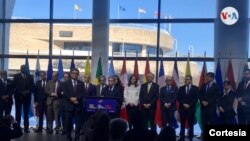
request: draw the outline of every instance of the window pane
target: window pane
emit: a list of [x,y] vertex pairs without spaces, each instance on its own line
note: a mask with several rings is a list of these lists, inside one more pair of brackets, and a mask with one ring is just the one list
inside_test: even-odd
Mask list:
[[92,0],[58,0],[54,0],[54,18],[59,19],[91,19],[92,17]]
[[71,56],[73,55],[73,51],[75,56],[80,56],[85,55],[87,56],[91,50],[92,44],[92,28],[91,24],[75,24],[71,23],[69,24],[54,24],[53,27],[54,27],[53,36],[54,41],[53,42],[53,54],[55,55],[59,55],[61,50],[62,55],[66,55]]
[[[171,51],[166,53],[165,51],[164,55],[170,56],[174,56],[177,51],[179,55],[180,56],[184,57],[188,55],[188,51],[190,51],[190,56],[193,57],[200,57],[204,56],[204,52],[206,51],[206,56],[209,57],[213,57],[214,55],[214,24],[165,24],[161,24],[161,31],[169,31],[170,36],[173,37],[172,47],[173,47]],[[161,38],[161,42],[166,39]]]
[[41,55],[48,55],[49,45],[49,26],[48,24],[40,23],[33,23],[29,24],[25,23],[13,23],[10,25],[10,29],[9,48],[9,53],[12,54],[26,54],[28,49],[30,55],[35,54],[35,56],[38,52],[39,49]]
[[158,0],[135,0],[110,0],[110,18],[113,19],[154,19],[155,17],[155,11],[157,10]]
[[214,0],[162,0],[161,11],[161,18],[202,18],[215,18],[216,14],[216,1]]
[[[135,23],[136,24],[110,24],[110,34],[109,39],[113,49],[113,55],[116,56],[125,56],[125,51],[127,51],[127,56],[135,57],[136,55],[136,51],[138,52],[138,56],[145,57],[147,56],[147,47],[149,47],[156,48],[157,44],[157,34],[156,25],[154,24],[139,24],[139,25]],[[160,42],[160,50],[164,52],[169,52],[173,45],[173,37],[167,32],[163,31],[159,34],[163,37],[160,38],[164,39]],[[112,52],[112,50],[110,50],[110,55]]]
[[8,7],[6,7],[11,9],[7,9],[8,12],[9,10],[10,14],[12,10],[11,7],[14,5],[13,15],[6,18],[18,19],[16,18],[27,19],[47,19],[49,18],[50,0],[15,0],[17,1],[12,0],[8,2],[7,3]]

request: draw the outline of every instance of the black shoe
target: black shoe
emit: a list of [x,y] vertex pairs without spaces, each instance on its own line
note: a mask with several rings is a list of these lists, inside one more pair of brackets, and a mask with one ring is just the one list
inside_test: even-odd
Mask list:
[[47,132],[47,134],[52,134],[53,132],[53,130],[49,129],[45,132]]
[[185,139],[183,138],[179,138],[179,140],[177,141],[185,141]]
[[29,129],[24,129],[25,134],[26,133],[30,133]]
[[37,128],[39,129],[37,129],[33,131],[37,133],[42,132],[42,128]]
[[61,135],[65,135],[66,133],[66,131],[62,131],[61,134]]

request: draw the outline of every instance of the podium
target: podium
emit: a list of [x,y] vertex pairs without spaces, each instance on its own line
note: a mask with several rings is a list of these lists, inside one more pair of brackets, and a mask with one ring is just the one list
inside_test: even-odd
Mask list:
[[116,98],[102,97],[85,97],[85,111],[88,113],[93,113],[99,110],[102,110],[106,112],[111,114],[115,114],[117,111],[117,100]]

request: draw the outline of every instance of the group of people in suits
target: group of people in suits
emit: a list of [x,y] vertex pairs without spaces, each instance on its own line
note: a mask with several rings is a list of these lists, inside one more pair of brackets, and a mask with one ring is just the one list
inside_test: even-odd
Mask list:
[[[39,114],[39,123],[36,132],[41,132],[43,128],[43,121],[44,115],[46,115],[47,125],[47,133],[51,134],[55,128],[57,135],[62,127],[62,134],[66,134],[68,141],[72,141],[71,133],[73,126],[73,119],[75,119],[75,141],[79,140],[81,129],[89,116],[84,109],[85,97],[104,97],[115,98],[117,102],[117,109],[115,114],[109,114],[112,119],[120,116],[120,110],[124,101],[127,110],[129,129],[132,129],[131,118],[132,112],[141,109],[145,114],[146,121],[144,124],[145,128],[149,126],[152,131],[156,132],[155,116],[157,105],[157,100],[159,97],[161,104],[163,126],[169,126],[174,127],[175,122],[175,118],[174,114],[177,109],[179,111],[181,128],[179,141],[184,141],[185,137],[185,127],[187,120],[189,125],[189,139],[193,140],[193,127],[195,120],[196,105],[198,101],[201,106],[202,131],[205,125],[209,125],[218,124],[216,120],[217,112],[217,108],[219,112],[221,120],[223,124],[233,124],[234,118],[237,112],[239,124],[249,124],[250,114],[250,70],[245,70],[243,80],[239,84],[236,91],[233,89],[229,81],[224,81],[224,89],[221,93],[214,79],[214,73],[210,72],[206,74],[206,82],[200,89],[192,83],[192,75],[185,76],[185,84],[179,88],[173,84],[172,77],[167,76],[165,80],[166,85],[160,88],[158,84],[153,81],[155,77],[153,73],[146,74],[146,83],[138,84],[138,78],[132,74],[128,80],[128,84],[122,85],[118,76],[109,76],[106,84],[106,77],[101,75],[98,79],[100,84],[96,85],[91,84],[91,79],[89,75],[84,75],[83,81],[79,80],[79,69],[71,69],[69,73],[65,71],[63,81],[58,80],[58,73],[54,72],[50,81],[46,80],[46,72],[40,71],[40,80],[35,83],[32,76],[26,73],[25,65],[22,65],[19,73],[14,76],[13,81],[7,78],[7,71],[0,71],[0,116],[2,116],[10,114],[13,101],[12,96],[13,94],[15,99],[16,113],[15,118],[20,125],[21,119],[21,112],[23,107],[24,129],[25,133],[29,133],[29,119],[28,114],[31,102],[31,98],[34,86],[34,96],[35,104],[38,108]],[[238,109],[235,111],[232,106],[236,97],[238,100]],[[57,127],[53,128],[54,119]]]

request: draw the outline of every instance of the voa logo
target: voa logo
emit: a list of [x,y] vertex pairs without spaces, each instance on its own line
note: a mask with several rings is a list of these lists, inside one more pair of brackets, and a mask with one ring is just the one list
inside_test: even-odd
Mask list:
[[231,25],[235,24],[238,20],[239,18],[239,14],[237,10],[233,7],[227,7],[223,9],[220,14],[220,17],[223,23],[227,25]]

